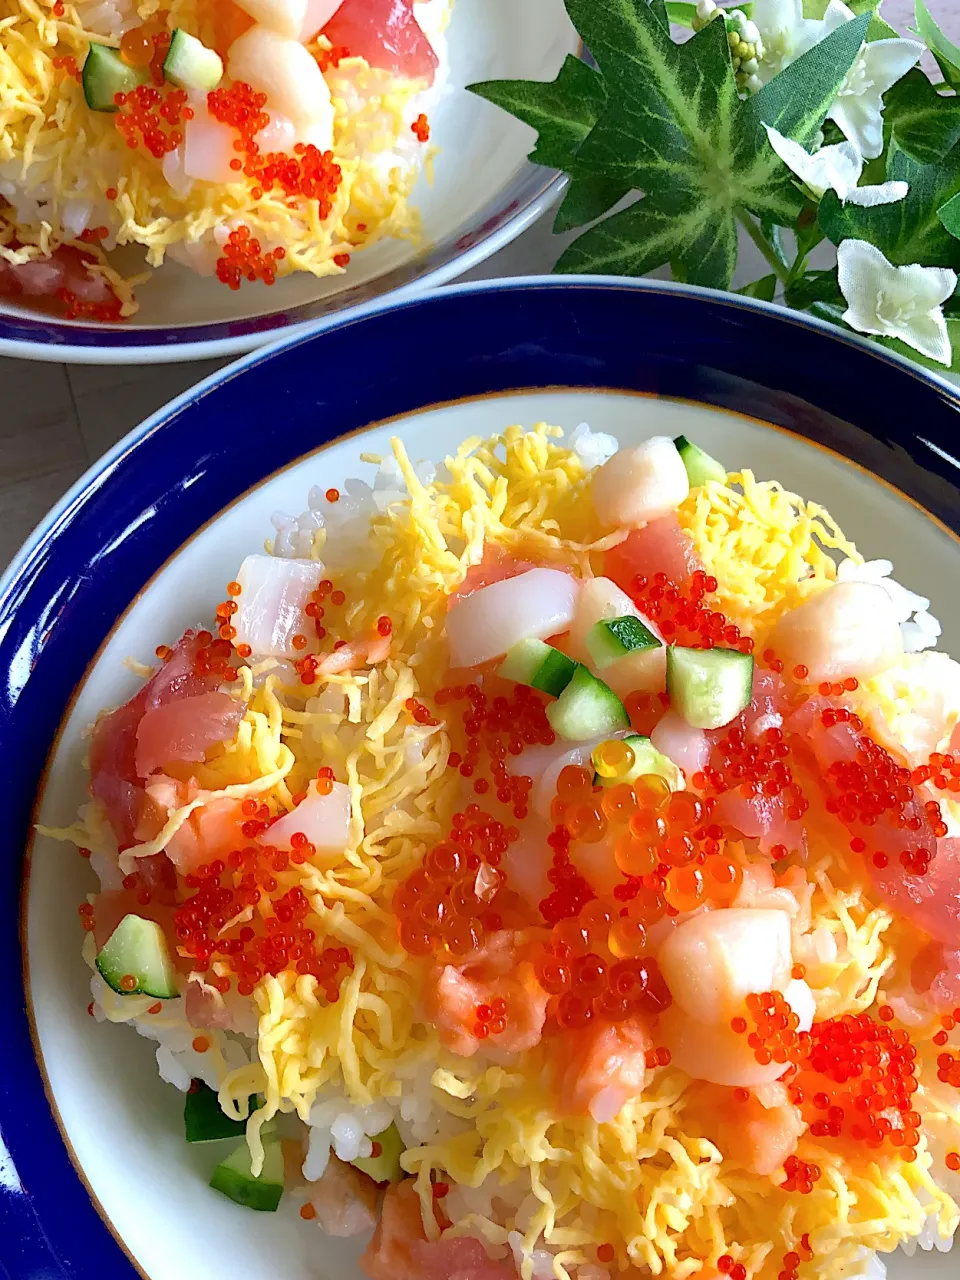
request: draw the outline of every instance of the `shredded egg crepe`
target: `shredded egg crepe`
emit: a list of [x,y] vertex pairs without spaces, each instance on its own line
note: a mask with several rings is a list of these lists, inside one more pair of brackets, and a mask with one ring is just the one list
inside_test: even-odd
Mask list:
[[[826,510],[745,469],[698,483],[689,463],[672,511],[619,521],[591,499],[599,462],[611,477],[636,454],[543,424],[466,442],[438,468],[412,462],[398,439],[371,489],[354,481],[315,500],[306,556],[291,522],[230,583],[211,631],[187,634],[135,701],[98,721],[91,740],[91,799],[66,837],[90,856],[103,888],[81,905],[97,1017],[130,1022],[157,1042],[161,1073],[181,1089],[202,1080],[228,1116],[244,1122],[251,1181],[261,1187],[283,1134],[286,1193],[334,1234],[349,1234],[324,1189],[344,1177],[360,1231],[378,1226],[363,1263],[373,1280],[468,1274],[482,1280],[690,1279],[832,1280],[864,1274],[873,1254],[949,1241],[960,1220],[960,1065],[958,956],[944,941],[939,871],[953,856],[947,828],[957,687],[950,658],[902,652],[864,678],[812,675],[819,652],[797,619],[838,599],[837,564],[864,561]],[[661,640],[698,660],[719,649],[753,672],[744,703],[718,727],[691,724],[703,713],[672,667]],[[507,641],[542,595],[537,641],[570,667],[556,695],[497,674]],[[143,912],[165,935],[176,982],[161,999],[128,956],[104,961],[129,913]],[[219,718],[201,748],[150,747],[184,696],[197,716]],[[134,723],[136,811],[118,802],[105,743]],[[598,660],[595,628],[632,616],[647,626],[646,647]],[[586,682],[604,726],[577,739],[562,716],[575,681]],[[889,775],[900,791],[865,824],[845,770],[858,762],[861,793]],[[916,875],[895,851],[923,822],[937,855]],[[472,656],[473,670],[458,660],[456,614],[470,607]],[[640,460],[679,473],[658,436]],[[651,646],[661,646],[660,675],[649,676]],[[636,767],[646,751],[673,766]],[[390,1184],[380,1209],[375,1182]]]

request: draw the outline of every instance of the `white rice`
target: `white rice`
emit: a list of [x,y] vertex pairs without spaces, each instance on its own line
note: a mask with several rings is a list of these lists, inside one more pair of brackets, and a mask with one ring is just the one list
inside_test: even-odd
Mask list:
[[905,652],[918,652],[935,647],[942,632],[941,623],[929,612],[930,600],[908,590],[892,579],[893,565],[891,561],[880,559],[866,562],[860,566],[850,559],[845,559],[838,565],[837,578],[840,582],[864,582],[881,586],[886,592],[894,608],[903,638]]

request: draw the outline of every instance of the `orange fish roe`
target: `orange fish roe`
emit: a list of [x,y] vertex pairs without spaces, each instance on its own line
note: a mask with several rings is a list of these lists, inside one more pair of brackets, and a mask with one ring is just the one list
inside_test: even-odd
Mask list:
[[78,847],[78,854],[83,858],[88,860],[91,856],[91,849],[83,847]]
[[327,50],[321,50],[317,55],[316,59],[321,71],[325,73],[329,69],[339,67],[341,61],[351,56],[349,50],[346,46],[334,46]]
[[457,769],[463,778],[482,777],[500,803],[511,808],[514,816],[520,821],[527,816],[529,794],[534,780],[526,774],[509,772],[506,763],[508,756],[520,756],[527,745],[552,745],[556,737],[546,717],[545,703],[537,692],[523,685],[516,685],[509,696],[490,697],[478,684],[442,687],[433,699],[438,707],[454,702],[466,703],[461,714],[461,737],[455,724],[450,724],[451,736],[456,735],[459,749],[450,753],[448,766]]
[[947,753],[932,753],[926,765],[919,766],[912,771],[911,781],[918,786],[930,781],[935,788],[957,794],[960,790],[960,755]]
[[863,1013],[814,1023],[810,1032],[798,1035],[798,1074],[789,1086],[792,1101],[799,1106],[814,1138],[843,1138],[876,1150],[885,1143],[899,1149],[899,1157],[909,1162],[916,1159],[915,1149],[919,1141],[920,1116],[913,1108],[913,1096],[919,1086],[916,1076],[917,1052],[905,1030],[892,1028]]
[[335,503],[339,501],[340,495],[339,490],[335,488],[329,488],[325,493],[326,500],[330,503]]
[[[781,1185],[781,1190],[791,1193],[810,1194],[816,1182],[820,1180],[822,1173],[820,1166],[815,1163],[806,1162],[795,1155],[790,1155],[785,1161],[783,1166],[786,1176],[785,1180]],[[799,1263],[799,1256],[794,1255]]]
[[75,57],[71,56],[59,56],[52,59],[52,64],[54,69],[63,71],[69,77],[75,79],[79,84],[82,80],[82,72]]
[[747,1271],[745,1265],[735,1261],[730,1254],[725,1254],[720,1256],[717,1260],[716,1266],[718,1271],[722,1275],[730,1277],[730,1280],[747,1280]]
[[[579,1029],[597,1017],[615,1024],[639,1013],[655,1016],[671,1004],[671,997],[655,959],[643,954],[645,933],[639,911],[634,906],[628,911],[612,900],[590,898],[574,916],[567,916],[554,924],[550,938],[534,959],[534,970],[539,983],[551,997],[546,1016],[563,1029]],[[616,943],[625,921],[635,926],[634,945],[626,957]],[[654,1049],[646,1064],[651,1067],[667,1065],[670,1056],[666,1049]]]
[[938,1055],[937,1060],[937,1077],[940,1082],[951,1086],[960,1089],[960,1054],[954,1054],[950,1052],[945,1052]]
[[[283,889],[278,879],[291,863],[303,862],[302,853],[281,851],[268,846],[247,846],[184,877],[185,886],[196,891],[175,910],[174,923],[179,944],[202,970],[216,957],[237,977],[237,992],[248,996],[266,973],[276,975],[288,968],[314,976],[331,1003],[337,1001],[343,971],[353,969],[352,956],[346,947],[320,947],[315,931],[304,924],[311,907],[300,886]],[[225,925],[249,907],[257,908],[248,924],[231,926],[223,936]],[[263,914],[267,903],[271,912]]]
[[613,1245],[605,1242],[597,1246],[596,1253],[598,1262],[605,1264],[612,1262],[615,1257],[615,1249]]
[[947,834],[938,803],[931,801],[922,807],[914,789],[913,775],[909,769],[899,765],[885,749],[866,735],[860,733],[862,722],[845,708],[828,708],[819,715],[823,727],[829,729],[845,723],[857,733],[855,760],[837,760],[827,768],[823,781],[827,792],[826,809],[856,834],[850,848],[870,856],[877,868],[886,868],[891,858],[886,851],[869,852],[869,829],[882,820],[900,830],[919,833],[921,843],[909,844],[899,852],[899,862],[912,874],[925,875],[934,851],[933,839]]
[[741,796],[752,798],[762,795],[772,797],[783,795],[786,801],[785,816],[790,821],[799,821],[810,807],[800,786],[795,782],[789,762],[790,749],[780,728],[772,727],[765,730],[758,739],[748,738],[741,726],[734,722],[715,746],[721,760],[718,766],[707,766],[692,779],[694,785],[708,793],[720,795],[729,790],[739,789]]
[[237,671],[231,660],[233,648],[228,639],[220,638],[214,639],[211,632],[203,630],[197,633],[196,639],[200,642],[194,658],[194,673],[199,676],[210,674],[219,675],[225,682],[230,683],[237,679]]
[[[749,995],[746,1000],[746,1007],[756,1029],[748,1034],[747,1042],[754,1051],[754,1055],[759,1065],[767,1065],[771,1062],[784,1063],[795,1059],[801,1042],[797,1030],[800,1021],[780,992],[767,991]],[[739,1017],[731,1020],[731,1029],[740,1034],[746,1033],[748,1023],[746,1019]]]
[[520,836],[516,827],[508,827],[480,809],[479,805],[473,803],[453,816],[449,838],[435,845],[427,855],[422,866],[398,886],[393,901],[400,943],[410,955],[424,956],[445,949],[456,956],[471,956],[484,945],[487,933],[502,929],[506,912],[517,913],[514,898],[506,888],[506,877],[497,869],[508,846]]
[[424,703],[413,697],[405,700],[405,709],[410,713],[417,724],[431,726],[436,726],[440,723],[432,714],[430,710]]
[[276,264],[285,257],[285,250],[281,247],[263,253],[260,241],[251,235],[249,227],[242,223],[231,232],[223,248],[223,256],[217,259],[216,274],[218,279],[234,291],[239,290],[243,278],[252,283],[258,280],[269,286],[276,282]]
[[242,171],[255,184],[251,191],[255,198],[261,198],[265,192],[274,190],[288,198],[300,197],[317,201],[319,221],[325,220],[332,211],[334,198],[342,181],[342,172],[331,151],[320,152],[314,145],[296,144],[293,156],[278,152],[261,154],[254,136],[268,124],[271,118],[264,110],[266,95],[255,92],[249,84],[239,81],[228,87],[211,91],[207,98],[208,109],[215,119],[236,129],[240,137],[235,144]]
[[632,588],[635,603],[645,616],[655,619],[662,634],[667,641],[688,647],[709,648],[720,646],[738,649],[745,653],[753,652],[754,642],[751,638],[742,636],[738,627],[729,623],[725,615],[704,605],[703,598],[717,590],[717,578],[698,570],[683,585],[670,581],[664,573],[656,573],[651,580],[641,574],[633,579]]
[[313,1220],[316,1216],[316,1208],[309,1202],[302,1205],[299,1211],[301,1218],[307,1221]]
[[127,93],[114,94],[114,101],[119,110],[115,117],[115,123],[130,149],[136,149],[141,143],[157,160],[175,150],[184,141],[180,126],[183,120],[191,118],[191,110],[187,105],[187,93],[181,89],[170,89],[164,92],[152,85],[141,85]]
[[430,127],[428,119],[424,113],[420,113],[411,126],[412,131],[421,143],[426,143],[430,137]]
[[947,1153],[945,1159],[945,1163],[948,1169],[954,1172],[960,1171],[960,1152],[952,1151]]

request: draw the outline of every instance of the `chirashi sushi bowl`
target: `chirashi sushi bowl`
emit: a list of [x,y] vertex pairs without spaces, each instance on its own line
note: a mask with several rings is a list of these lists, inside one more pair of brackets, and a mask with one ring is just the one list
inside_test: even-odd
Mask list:
[[[787,1280],[882,1275],[892,1252],[891,1275],[932,1274],[960,1218],[960,953],[956,952],[960,670],[940,647],[939,605],[900,584],[874,504],[845,464],[735,414],[657,399],[542,393],[460,407],[431,429],[415,418],[301,463],[198,537],[184,558],[216,548],[223,589],[187,588],[188,629],[154,631],[162,574],[112,639],[95,670],[114,664],[110,705],[89,684],[74,711],[73,765],[87,791],[74,822],[41,816],[44,857],[88,862],[99,881],[76,905],[92,1028],[110,1048],[136,1029],[139,1069],[160,1068],[166,1147],[182,1143],[194,1195],[263,1223],[298,1275],[357,1274],[379,1280],[638,1280],[646,1276]],[[838,503],[848,508],[860,545],[842,531]],[[136,652],[119,693],[116,660]]]
[[160,342],[239,341],[235,322],[263,316],[257,331],[308,318],[299,308],[347,306],[439,270],[451,275],[456,261],[519,218],[552,182],[526,168],[526,129],[495,120],[496,112],[464,90],[469,82],[517,72],[550,77],[574,43],[561,3],[482,5],[470,0],[270,0],[180,0],[169,6],[125,0],[13,0],[5,7],[0,82],[7,107],[0,131],[0,300],[4,314],[17,319],[7,336],[70,343],[70,326],[172,329]]

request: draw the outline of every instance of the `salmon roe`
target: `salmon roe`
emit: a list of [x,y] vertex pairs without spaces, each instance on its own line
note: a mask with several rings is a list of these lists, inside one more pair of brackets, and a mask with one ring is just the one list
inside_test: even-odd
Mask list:
[[635,603],[645,616],[654,619],[665,640],[688,647],[711,648],[718,646],[737,649],[745,653],[753,652],[754,642],[751,638],[742,636],[739,628],[729,622],[724,614],[703,604],[704,597],[717,591],[718,583],[715,577],[698,570],[684,583],[679,585],[660,572],[651,578],[641,575],[634,578],[631,588]]
[[420,113],[415,121],[411,124],[411,129],[414,134],[421,143],[426,143],[430,137],[430,127],[428,118],[424,113]]
[[[747,1043],[753,1049],[755,1058],[760,1065],[767,1065],[773,1062],[784,1064],[795,1059],[802,1042],[798,1033],[799,1018],[780,992],[773,991],[750,994],[746,1000],[747,1012],[755,1027],[747,1036]],[[731,1020],[731,1029],[738,1034],[746,1034],[748,1025],[747,1019],[740,1017]]]

